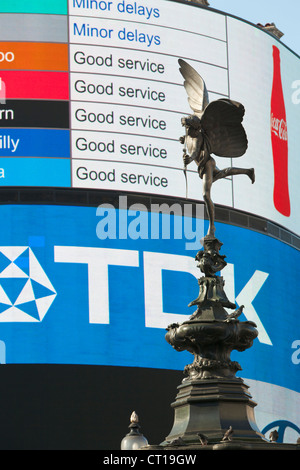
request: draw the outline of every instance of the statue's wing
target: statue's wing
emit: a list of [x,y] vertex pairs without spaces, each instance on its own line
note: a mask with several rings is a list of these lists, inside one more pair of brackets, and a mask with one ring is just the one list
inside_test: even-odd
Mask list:
[[209,102],[208,94],[204,80],[202,78],[188,63],[181,59],[178,60],[180,67],[179,71],[182,75],[184,79],[184,86],[186,90],[188,97],[188,101],[191,108],[198,117],[202,116],[204,110]]
[[201,120],[202,127],[208,139],[210,147],[210,152],[218,156],[225,157],[240,157],[246,152],[248,145],[247,137],[242,122],[245,111],[243,104],[227,99],[221,99],[211,102],[206,108]]

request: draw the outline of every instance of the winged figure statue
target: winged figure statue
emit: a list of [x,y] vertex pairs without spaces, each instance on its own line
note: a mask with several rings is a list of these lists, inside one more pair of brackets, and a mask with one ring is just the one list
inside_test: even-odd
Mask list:
[[211,188],[213,183],[218,180],[233,175],[244,174],[248,176],[253,184],[255,180],[255,173],[254,168],[247,169],[231,167],[220,170],[211,154],[222,157],[233,158],[240,157],[246,152],[248,145],[246,133],[242,124],[245,111],[243,104],[232,100],[224,98],[209,103],[208,93],[204,80],[185,60],[179,59],[180,71],[184,79],[184,86],[188,96],[188,102],[193,112],[190,116],[182,118],[181,122],[186,131],[185,136],[180,138],[181,143],[185,144],[183,159],[185,167],[193,161],[197,164],[199,176],[203,181],[203,198],[207,209],[209,220],[209,226],[207,237],[215,237],[215,211],[213,202],[211,198]]

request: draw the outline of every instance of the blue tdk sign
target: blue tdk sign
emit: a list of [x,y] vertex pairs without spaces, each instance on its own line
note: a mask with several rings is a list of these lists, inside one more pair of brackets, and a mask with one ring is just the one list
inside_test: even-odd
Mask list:
[[[23,363],[92,364],[161,368],[182,370],[193,358],[188,352],[175,352],[164,339],[166,327],[171,323],[186,321],[194,311],[187,305],[198,296],[198,278],[202,275],[193,259],[197,251],[186,250],[186,239],[173,237],[172,229],[168,239],[146,237],[100,238],[97,229],[99,221],[96,208],[53,206],[10,206],[0,206],[1,219],[4,223],[0,236],[0,339],[5,347],[5,357],[0,362]],[[238,306],[245,305],[241,320],[254,321],[260,334],[253,347],[243,353],[233,352],[231,357],[240,362],[247,377],[297,390],[299,386],[296,370],[300,337],[300,329],[297,315],[299,302],[295,277],[290,273],[297,272],[300,256],[298,251],[287,245],[261,234],[233,226],[218,224],[217,232],[224,245],[222,249],[228,262],[222,273],[228,298]],[[270,363],[284,364],[283,368],[269,368]],[[128,224],[132,221],[132,212],[127,211]],[[172,224],[176,218],[169,216]]]

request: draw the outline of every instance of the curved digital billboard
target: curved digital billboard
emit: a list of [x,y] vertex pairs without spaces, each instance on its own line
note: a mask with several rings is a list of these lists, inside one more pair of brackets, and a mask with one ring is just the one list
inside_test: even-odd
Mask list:
[[[42,1],[2,0],[0,7],[0,182],[1,188],[29,187],[87,191],[101,190],[110,202],[94,207],[78,206],[75,195],[71,205],[43,204],[38,198],[27,205],[1,199],[0,214],[4,223],[0,237],[0,363],[14,365],[61,365],[146,371],[145,376],[154,377],[155,371],[180,372],[191,359],[191,355],[174,351],[164,340],[165,328],[170,323],[184,320],[193,313],[187,306],[197,293],[199,273],[194,258],[205,231],[204,208],[197,168],[190,165],[187,170],[187,184],[183,173],[181,117],[191,113],[179,69],[178,58],[186,59],[205,80],[211,101],[224,97],[239,101],[245,106],[244,126],[248,137],[248,149],[237,165],[256,170],[256,180],[253,186],[245,176],[225,178],[214,185],[212,197],[215,204],[263,218],[300,236],[300,225],[296,209],[300,197],[298,179],[300,58],[274,37],[254,25],[209,8],[165,0],[52,0]],[[300,387],[297,371],[300,361],[300,335],[298,318],[297,276],[299,251],[275,238],[245,227],[218,222],[217,235],[223,243],[228,263],[223,272],[227,296],[238,305],[245,305],[243,317],[257,324],[259,335],[252,348],[244,353],[233,354],[243,367],[242,375],[258,405],[255,411],[259,429],[267,434],[273,427],[279,428],[281,441],[295,442],[300,433],[299,409]],[[122,376],[114,372],[104,380],[111,391]],[[237,164],[230,159],[216,157],[218,168]],[[150,398],[142,381],[145,403]],[[144,207],[145,197],[152,203]]]
[[[198,279],[201,274],[195,263],[195,251],[187,250],[187,246],[204,235],[203,219],[193,220],[183,213],[175,215],[140,209],[142,204],[136,204],[124,209],[115,209],[105,204],[97,208],[87,207],[40,205],[2,205],[0,209],[1,219],[6,221],[0,235],[0,316],[1,362],[8,364],[68,364],[142,368],[158,369],[183,371],[185,365],[192,362],[192,354],[175,352],[164,339],[166,327],[171,323],[185,321],[193,312],[188,306],[198,289]],[[222,272],[225,282],[227,296],[238,305],[245,305],[243,318],[256,323],[259,335],[252,348],[243,353],[232,353],[243,367],[242,375],[251,385],[251,392],[258,401],[257,415],[261,429],[280,421],[293,431],[292,440],[300,433],[300,423],[296,412],[300,397],[299,373],[300,328],[297,315],[298,295],[297,278],[290,275],[298,266],[300,254],[298,250],[267,236],[244,228],[217,223],[218,236],[223,240],[228,263]],[[266,386],[269,390],[267,404],[262,392]],[[174,284],[181,287],[174,291]]]
[[[178,58],[184,58],[199,72],[207,84],[210,100],[226,97],[242,102],[246,109],[244,123],[250,146],[238,166],[256,167],[256,182],[249,199],[247,182],[244,177],[219,181],[214,189],[214,202],[266,217],[299,234],[300,229],[295,207],[299,198],[297,157],[299,146],[298,123],[299,117],[299,86],[300,59],[272,35],[253,25],[211,9],[162,0],[119,1],[59,0],[54,2],[18,1],[12,2],[3,0],[0,7],[0,83],[1,99],[0,116],[2,131],[0,138],[0,185],[5,186],[52,186],[116,190],[180,197],[186,197],[186,185],[183,173],[182,148],[178,140],[182,133],[180,117],[191,112],[178,67]],[[188,199],[202,200],[196,168],[188,167]],[[232,163],[230,159],[217,158],[220,168]]]

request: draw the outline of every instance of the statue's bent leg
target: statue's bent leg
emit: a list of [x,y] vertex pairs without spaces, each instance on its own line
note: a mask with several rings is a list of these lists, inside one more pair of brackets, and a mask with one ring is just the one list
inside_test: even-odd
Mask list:
[[254,168],[246,169],[240,168],[230,167],[222,170],[216,170],[214,173],[213,181],[216,181],[220,179],[225,178],[229,176],[236,175],[244,174],[248,176],[253,184],[255,181],[255,173]]

